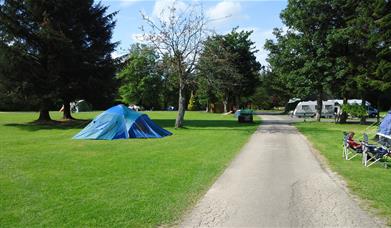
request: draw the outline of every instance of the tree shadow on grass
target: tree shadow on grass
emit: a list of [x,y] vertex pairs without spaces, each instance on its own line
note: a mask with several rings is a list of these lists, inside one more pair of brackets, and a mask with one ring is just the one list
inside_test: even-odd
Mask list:
[[[260,122],[256,121],[252,123],[238,123],[237,121],[223,120],[193,120],[189,119],[191,120],[185,120],[183,129],[193,129],[197,128],[197,130],[201,130],[203,128],[209,130],[226,130],[227,128],[231,128],[237,130],[238,129],[248,130],[249,125],[250,126],[256,126],[260,124]],[[155,119],[157,120],[153,120],[156,124],[164,128],[173,128],[175,124],[175,119]]]
[[85,127],[92,119],[73,119],[75,120],[59,121],[54,120],[50,121],[42,122],[35,121],[27,123],[12,123],[6,124],[3,126],[16,127],[23,130],[29,131],[50,130],[58,130],[77,129],[81,129]]
[[[3,126],[15,127],[24,130],[28,131],[51,130],[83,129],[92,119],[76,119],[78,120],[59,121],[41,122],[17,123],[12,123],[6,124]],[[248,131],[248,126],[255,126],[259,125],[259,121],[252,123],[238,123],[237,121],[221,120],[185,120],[184,125],[184,130],[225,130],[229,129],[242,130]],[[175,119],[157,119],[153,120],[156,124],[163,128],[173,128],[175,124]]]

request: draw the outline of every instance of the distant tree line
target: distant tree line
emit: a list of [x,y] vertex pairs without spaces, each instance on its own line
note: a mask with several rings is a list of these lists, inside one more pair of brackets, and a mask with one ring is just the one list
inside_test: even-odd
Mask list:
[[110,56],[118,44],[111,41],[116,12],[108,13],[108,7],[90,0],[85,1],[71,0],[50,1],[40,0],[5,0],[0,2],[0,110],[39,110],[39,120],[44,121],[50,120],[49,110],[58,109],[64,105],[64,119],[71,119],[70,102],[80,98],[91,102],[94,108],[105,108],[116,102],[139,105],[147,109],[165,109],[172,105],[179,111],[175,127],[182,127],[186,108],[193,110],[206,109],[216,112],[218,104],[224,107],[222,111],[227,111],[249,102],[259,84],[261,65],[256,61],[254,43],[249,38],[252,32],[233,29],[231,33],[224,35],[215,35],[207,34],[206,29],[207,20],[204,16],[202,6],[193,5],[187,8],[185,12],[178,12],[175,3],[167,9],[168,16],[153,20],[142,14],[146,27],[142,28],[144,44],[133,44],[125,57],[115,60]]
[[[223,107],[221,111],[227,112],[251,102],[251,98],[260,82],[261,70],[261,64],[256,60],[254,44],[249,38],[252,32],[250,31],[239,31],[235,28],[229,33],[225,35],[214,35],[210,36],[203,42],[203,46],[198,60],[193,71],[187,76],[190,79],[185,89],[186,104],[190,110],[206,110],[219,104]],[[177,107],[178,103],[177,97],[179,85],[174,82],[178,80],[178,76],[170,68],[170,63],[169,56],[165,55],[159,56],[158,52],[151,46],[144,44],[133,44],[130,50],[124,67],[118,74],[117,78],[120,80],[120,85],[119,92],[122,102],[130,104],[132,103],[140,105],[147,109],[163,109],[169,106],[173,106]]]
[[161,110],[173,106],[178,112],[175,127],[182,127],[186,110],[204,110],[212,112],[226,112],[245,107],[268,109],[284,105],[290,98],[317,99],[319,119],[323,100],[329,98],[360,98],[370,101],[378,106],[391,102],[391,71],[390,2],[385,0],[351,1],[290,0],[286,9],[282,11],[281,18],[286,27],[274,30],[275,40],[268,40],[264,47],[269,51],[268,66],[263,66],[257,61],[254,43],[250,38],[252,31],[243,31],[236,27],[226,34],[211,33],[206,29],[208,21],[200,5],[192,5],[181,11],[172,4],[165,12],[165,16],[154,20],[142,14],[146,26],[142,28],[142,42],[133,44],[126,55],[115,60],[110,56],[118,44],[111,41],[116,12],[108,13],[108,7],[93,1],[62,0],[58,1],[30,0],[0,0],[0,110],[40,110],[39,120],[50,120],[49,111],[64,105],[64,119],[72,119],[69,103],[77,99],[84,99],[90,102],[95,109],[104,109],[115,103],[135,104],[151,110]]
[[184,10],[177,9],[175,3],[166,9],[165,16],[152,20],[148,16],[142,15],[147,27],[142,27],[144,44],[135,44],[131,48],[125,65],[117,77],[120,81],[119,94],[123,103],[134,103],[150,109],[165,109],[169,106],[174,106],[178,111],[175,127],[182,127],[186,109],[193,110],[200,110],[217,111],[219,105],[223,106],[220,111],[226,111],[245,106],[249,101],[259,83],[261,65],[256,61],[254,42],[250,40],[251,31],[240,31],[236,28],[226,35],[212,35],[207,33],[206,26],[208,21],[204,16],[202,6],[195,4],[188,7]]

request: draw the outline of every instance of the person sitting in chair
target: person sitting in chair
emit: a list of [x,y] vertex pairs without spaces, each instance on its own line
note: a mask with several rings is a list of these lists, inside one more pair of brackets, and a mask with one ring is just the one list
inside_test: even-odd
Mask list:
[[347,142],[350,148],[354,149],[355,150],[362,150],[362,144],[358,142],[356,142],[353,138],[355,134],[354,132],[350,132],[348,135]]

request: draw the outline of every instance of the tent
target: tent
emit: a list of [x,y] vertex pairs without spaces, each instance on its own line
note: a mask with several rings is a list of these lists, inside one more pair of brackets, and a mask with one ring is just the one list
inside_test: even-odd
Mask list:
[[380,125],[378,134],[383,136],[385,137],[389,136],[387,137],[391,138],[391,110],[390,110],[383,120]]
[[172,133],[162,128],[156,124],[145,114],[130,110],[130,109],[123,105],[117,105],[107,110],[99,115],[83,129],[83,130],[73,137],[73,139],[94,139],[111,140],[116,139],[139,138],[160,138],[171,135]]
[[87,102],[88,101],[82,100],[77,100],[79,101],[71,102],[70,104],[72,113],[73,112],[79,112],[92,111],[92,105]]

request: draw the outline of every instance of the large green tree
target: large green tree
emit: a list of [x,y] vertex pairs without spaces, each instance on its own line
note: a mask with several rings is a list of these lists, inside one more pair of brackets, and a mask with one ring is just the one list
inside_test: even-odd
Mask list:
[[216,35],[207,39],[204,44],[204,48],[197,65],[198,87],[197,92],[207,105],[220,101],[224,104],[224,112],[228,112],[228,103],[232,101],[235,92],[235,88],[239,83],[241,78],[236,67],[232,61],[235,57],[237,53],[231,53],[225,44],[223,35]]
[[258,50],[255,50],[254,43],[250,38],[252,31],[239,31],[235,27],[230,33],[223,35],[216,35],[208,38],[204,44],[204,48],[199,60],[197,67],[200,84],[199,89],[201,93],[201,97],[210,96],[211,99],[218,98],[224,105],[224,112],[228,112],[228,103],[234,103],[237,107],[241,105],[240,102],[241,98],[250,96],[254,93],[259,81],[259,74],[261,69],[261,65],[256,59],[255,54]]
[[[373,101],[380,100],[383,92],[390,88],[390,76],[387,72],[387,66],[390,62],[389,57],[389,49],[390,11],[390,3],[382,0],[371,0],[367,1],[332,1],[331,3],[338,13],[338,27],[329,32],[328,41],[329,48],[333,51],[332,56],[335,60],[334,64],[335,80],[331,87],[334,94],[343,97],[346,101],[349,97],[358,96],[363,99],[363,106],[365,100],[370,99]],[[341,121],[345,122],[347,116],[345,112]],[[365,122],[364,115],[361,122]]]
[[375,18],[375,25],[377,29],[377,33],[375,38],[377,42],[379,49],[377,56],[379,60],[379,64],[377,65],[376,72],[376,77],[381,80],[381,84],[380,88],[384,91],[391,88],[391,27],[391,2],[382,0],[376,0],[373,14]]
[[110,41],[114,24],[113,18],[115,14],[106,14],[107,8],[99,4],[94,4],[93,0],[84,1],[70,0],[47,1],[43,0],[4,0],[0,6],[0,47],[5,53],[6,61],[1,62],[1,69],[9,73],[1,74],[3,86],[28,96],[30,101],[40,106],[40,115],[39,120],[51,120],[48,112],[50,105],[60,98],[66,105],[64,118],[71,118],[69,110],[69,101],[75,98],[98,96],[105,93],[113,78],[114,74],[114,66],[111,55],[116,45]]
[[273,71],[278,74],[286,80],[290,87],[296,91],[295,95],[299,97],[307,97],[315,94],[317,102],[317,120],[320,120],[322,109],[322,101],[336,77],[335,70],[335,58],[333,54],[336,50],[331,48],[328,43],[331,32],[341,26],[341,20],[338,9],[334,6],[333,1],[309,0],[298,1],[296,0],[290,0],[287,7],[281,14],[282,21],[287,27],[289,31],[275,30],[276,42],[269,40],[266,44],[266,48],[270,51],[269,60]]
[[76,99],[86,99],[92,103],[96,108],[102,108],[111,103],[114,97],[116,84],[114,80],[115,72],[115,65],[111,55],[117,45],[111,41],[112,37],[112,33],[115,25],[114,17],[117,13],[107,13],[109,6],[104,6],[99,3],[95,5],[93,0],[81,1],[74,0],[68,1],[58,1],[57,10],[53,12],[53,21],[56,21],[56,30],[62,31],[68,42],[68,45],[62,53],[62,58],[61,65],[62,69],[61,76],[60,97],[65,105],[64,118],[71,118],[68,106],[70,102]]
[[36,1],[20,1],[6,0],[0,6],[0,45],[6,56],[6,61],[3,61],[1,68],[3,72],[1,81],[6,87],[13,88],[19,93],[23,93],[29,96],[32,102],[38,103],[40,107],[40,120],[46,120],[50,119],[48,109],[50,104],[58,94],[56,88],[59,83],[58,69],[56,63],[57,55],[55,54],[65,41],[61,35],[55,32],[50,26],[50,22],[46,13],[44,13],[43,6]]
[[119,89],[119,93],[123,102],[130,104],[132,103],[143,106],[148,109],[155,108],[160,108],[161,104],[161,95],[163,78],[159,71],[158,56],[154,49],[149,46],[141,44],[135,44],[131,47],[126,66],[120,71],[117,77],[121,82],[121,85]]

